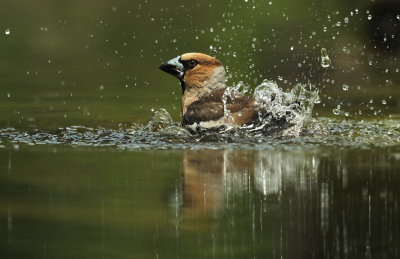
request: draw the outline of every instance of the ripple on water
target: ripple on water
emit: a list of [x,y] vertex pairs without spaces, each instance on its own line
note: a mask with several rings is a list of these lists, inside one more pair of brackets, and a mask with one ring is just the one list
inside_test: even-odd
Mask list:
[[174,123],[165,125],[157,131],[149,130],[149,124],[141,125],[136,125],[130,128],[120,129],[91,128],[82,126],[73,126],[50,131],[35,130],[31,131],[21,131],[14,128],[8,128],[0,129],[0,148],[12,148],[15,144],[24,145],[67,145],[77,147],[111,147],[119,149],[183,149],[190,148],[194,149],[201,148],[236,148],[255,149],[274,148],[278,147],[296,149],[314,148],[318,146],[334,146],[362,148],[400,146],[400,126],[398,120],[370,121],[342,121],[324,118],[318,118],[308,125],[298,137],[283,137],[265,136],[256,132],[251,132],[239,129],[232,129],[218,132],[214,131],[204,131],[193,135]]

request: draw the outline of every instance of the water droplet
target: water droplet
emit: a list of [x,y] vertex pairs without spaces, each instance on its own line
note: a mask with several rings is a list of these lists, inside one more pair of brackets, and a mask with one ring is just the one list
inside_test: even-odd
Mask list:
[[339,115],[340,113],[340,109],[333,109],[332,111],[334,115]]
[[372,19],[372,15],[370,14],[369,13],[367,17],[369,21],[370,20]]
[[341,26],[341,22],[340,21],[336,23],[336,26],[339,27]]
[[322,48],[321,51],[321,66],[325,68],[329,67],[331,65],[331,61],[327,53],[327,50],[324,48]]
[[346,24],[349,22],[349,18],[347,17],[346,18],[345,16],[344,21]]
[[7,97],[10,98],[11,96],[11,94],[9,93],[7,93]]
[[368,63],[371,67],[373,63],[372,61],[368,61]]
[[10,35],[10,29],[7,28],[5,31],[5,35]]
[[348,91],[349,89],[349,85],[343,84],[342,88],[343,88],[344,91]]

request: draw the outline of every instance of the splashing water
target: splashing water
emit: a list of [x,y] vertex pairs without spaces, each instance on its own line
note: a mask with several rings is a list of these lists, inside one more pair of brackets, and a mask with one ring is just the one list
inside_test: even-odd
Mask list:
[[[375,122],[358,121],[320,118],[316,119],[311,117],[314,104],[320,102],[318,92],[309,85],[296,85],[289,91],[283,91],[275,82],[266,80],[254,89],[254,96],[258,103],[268,111],[268,116],[262,116],[257,125],[220,131],[216,130],[203,131],[193,134],[184,128],[180,127],[180,123],[174,121],[166,109],[156,110],[146,124],[132,124],[129,128],[110,129],[79,126],[72,126],[51,131],[43,131],[39,130],[23,131],[12,128],[0,129],[0,148],[7,148],[14,149],[22,145],[28,146],[43,145],[67,145],[77,147],[109,147],[132,150],[141,149],[165,149],[208,148],[216,149],[221,148],[262,149],[283,146],[287,148],[314,148],[320,146],[347,146],[367,148],[381,146],[400,146],[400,125],[397,117],[390,120]],[[240,83],[229,90],[224,98],[231,98],[232,92],[236,94],[249,92],[249,88]],[[276,122],[285,122],[288,127],[276,131]]]
[[82,126],[72,126],[51,131],[34,130],[30,131],[23,131],[12,128],[0,129],[0,148],[15,149],[22,147],[28,147],[37,145],[64,146],[64,145],[83,148],[91,147],[104,148],[114,148],[118,150],[171,149],[198,149],[202,148],[215,149],[237,148],[244,149],[272,149],[276,147],[290,149],[312,149],[323,146],[351,147],[355,148],[396,147],[400,146],[400,127],[399,118],[382,121],[359,121],[319,118],[310,126],[305,127],[308,132],[294,138],[278,138],[255,133],[248,130],[239,130],[215,133],[210,131],[192,135],[186,130],[178,126],[176,122],[171,122],[158,131],[153,131],[148,128],[149,123],[142,125],[133,125],[127,129],[122,128],[118,129],[91,128]]
[[[299,136],[303,129],[304,123],[310,120],[313,107],[319,100],[318,91],[312,90],[310,85],[310,90],[307,90],[305,85],[299,84],[293,87],[291,91],[287,92],[283,91],[274,81],[264,80],[260,85],[255,88],[254,92],[254,96],[256,100],[262,108],[259,114],[259,119],[256,123],[242,127],[241,130],[261,133],[265,135],[271,135],[277,137],[288,137]],[[239,94],[244,94],[248,92],[248,87],[243,87],[243,83],[239,83],[236,87],[228,87],[224,97],[225,99],[224,104],[226,103],[226,98],[233,98],[232,95]],[[224,105],[224,108],[226,116],[230,116],[229,112]]]
[[223,106],[224,110],[224,117],[230,119],[232,115],[230,111],[227,108],[227,103],[228,99],[233,100],[235,99],[235,95],[244,95],[249,92],[250,87],[246,85],[241,81],[235,86],[231,87],[227,87],[222,97]]
[[327,68],[331,65],[331,61],[327,53],[327,50],[324,48],[322,48],[321,51],[321,66],[325,68]]

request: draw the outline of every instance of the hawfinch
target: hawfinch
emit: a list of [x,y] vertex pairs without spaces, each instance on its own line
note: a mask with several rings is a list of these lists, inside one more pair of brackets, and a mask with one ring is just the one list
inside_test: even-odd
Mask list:
[[262,109],[255,99],[255,98],[242,95],[236,95],[232,92],[227,93],[225,70],[222,63],[215,58],[205,54],[199,53],[187,53],[170,60],[159,67],[163,71],[172,75],[179,79],[182,87],[182,125],[194,131],[201,129],[218,127],[223,125],[227,125],[237,127],[253,124],[259,119]]

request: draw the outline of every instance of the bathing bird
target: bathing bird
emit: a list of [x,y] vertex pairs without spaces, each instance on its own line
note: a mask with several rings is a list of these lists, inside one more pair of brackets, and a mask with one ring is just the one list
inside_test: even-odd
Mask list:
[[213,57],[202,53],[186,53],[170,60],[158,67],[163,71],[179,79],[182,89],[182,100],[181,113],[183,118],[182,125],[192,131],[197,131],[201,129],[217,128],[221,126],[229,126],[237,127],[258,124],[261,118],[267,114],[267,113],[257,101],[254,97],[238,94],[227,88],[225,70],[223,65],[220,61]]

